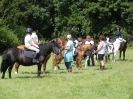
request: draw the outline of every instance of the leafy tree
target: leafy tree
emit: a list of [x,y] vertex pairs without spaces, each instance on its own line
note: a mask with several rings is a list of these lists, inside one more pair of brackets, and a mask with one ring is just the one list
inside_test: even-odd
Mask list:
[[12,30],[7,27],[9,26],[6,26],[4,21],[1,19],[0,20],[0,39],[1,37],[0,42],[0,46],[1,44],[0,48],[0,52],[1,52],[8,48],[13,47],[19,44],[20,42],[17,37],[14,33],[14,31],[12,31]]
[[[133,12],[132,14],[133,8],[133,4],[131,0],[1,0],[0,3],[0,18],[4,20],[10,29],[14,30],[16,35],[20,38],[23,38],[25,34],[24,35],[25,28],[29,26],[36,30],[37,29],[42,36],[48,39],[52,39],[51,38],[65,35],[70,32],[74,32],[75,33],[79,36],[82,36],[90,34],[91,35],[98,36],[101,32],[106,33],[110,33],[108,32],[113,31],[114,27],[117,25],[121,26],[122,30],[122,31],[125,35],[128,33],[133,34],[133,28],[132,30],[133,22]],[[73,30],[73,26],[76,30],[75,32]]]

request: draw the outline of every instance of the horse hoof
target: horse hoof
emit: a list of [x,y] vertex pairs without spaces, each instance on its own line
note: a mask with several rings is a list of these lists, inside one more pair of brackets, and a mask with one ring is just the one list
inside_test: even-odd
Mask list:
[[55,67],[54,70],[55,72],[57,69],[57,67]]
[[43,78],[40,76],[36,77],[39,78]]
[[1,77],[1,79],[4,79],[4,77]]
[[19,73],[15,71],[14,73],[17,74]]

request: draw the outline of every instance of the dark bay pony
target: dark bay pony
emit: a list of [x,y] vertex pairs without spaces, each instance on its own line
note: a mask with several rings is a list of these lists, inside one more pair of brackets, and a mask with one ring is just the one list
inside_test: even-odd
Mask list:
[[[44,74],[46,71],[46,67],[47,63],[51,56],[55,56],[55,58],[62,56],[61,55],[61,50],[59,54],[54,53],[50,53],[49,56],[48,54],[46,58],[45,56],[45,59],[42,65],[43,65],[43,70]],[[63,49],[63,43],[65,43],[61,41],[63,40],[59,38],[56,38],[56,42],[60,47],[60,49]],[[18,74],[18,71],[20,64],[16,63],[15,64],[15,74]],[[55,60],[52,59],[52,62],[53,66],[57,67],[56,66],[56,65],[59,60],[55,59],[57,60],[53,59]],[[17,47],[17,48],[24,49],[24,45],[20,45],[18,46]]]
[[[5,50],[3,54],[2,61],[0,70],[2,73],[2,79],[5,78],[5,73],[8,68],[9,76],[10,79],[11,77],[11,72],[14,64],[17,63],[20,65],[27,66],[31,66],[36,64],[31,61],[34,59],[32,58],[26,57],[24,54],[24,50],[20,49],[16,47],[15,48],[11,48],[6,50],[6,52]],[[41,68],[43,63],[46,59],[47,56],[52,52],[56,53],[54,54],[59,54],[60,52],[60,45],[56,42],[56,38],[55,40],[49,41],[48,43],[42,44],[39,45],[40,52],[39,53],[38,60],[39,58],[39,63],[36,63],[37,67],[38,65],[38,71],[37,76],[40,77],[41,72]]]
[[[123,58],[122,59],[125,60],[125,55],[127,47],[127,45],[131,43],[133,40],[133,36],[131,35],[125,35],[127,36],[123,37],[126,41],[127,42],[121,42],[119,50],[120,54],[119,52],[119,59],[121,59],[121,56],[123,56]],[[123,54],[124,55],[122,55],[122,54]]]

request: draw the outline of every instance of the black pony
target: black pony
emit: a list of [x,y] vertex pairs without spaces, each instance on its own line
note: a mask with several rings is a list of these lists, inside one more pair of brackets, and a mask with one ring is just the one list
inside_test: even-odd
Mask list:
[[38,72],[37,76],[40,77],[41,71],[41,67],[43,63],[46,59],[47,56],[52,52],[56,53],[54,54],[59,54],[60,52],[60,45],[55,41],[57,40],[54,40],[50,41],[48,43],[42,44],[39,45],[40,50],[38,58],[39,62],[39,63],[34,63],[32,62],[33,58],[29,57],[26,56],[25,51],[16,47],[15,48],[11,48],[5,51],[4,51],[2,59],[1,67],[0,69],[2,73],[2,80],[5,76],[5,73],[8,68],[9,75],[9,78],[11,78],[11,71],[15,63],[17,63],[24,66],[29,66],[34,65],[36,64],[38,67]]
[[119,59],[121,59],[121,55],[123,54],[123,60],[125,60],[125,55],[127,47],[128,44],[133,41],[133,36],[131,35],[125,35],[127,36],[123,37],[126,41],[127,42],[121,42],[119,50],[120,54],[119,52]]

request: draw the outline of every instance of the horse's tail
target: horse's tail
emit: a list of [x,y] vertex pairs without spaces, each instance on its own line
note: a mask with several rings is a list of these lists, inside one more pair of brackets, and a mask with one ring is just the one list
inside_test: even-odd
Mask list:
[[3,72],[6,65],[6,61],[7,61],[9,57],[8,58],[7,50],[5,51],[4,52],[2,56],[2,60],[1,63],[0,72]]

